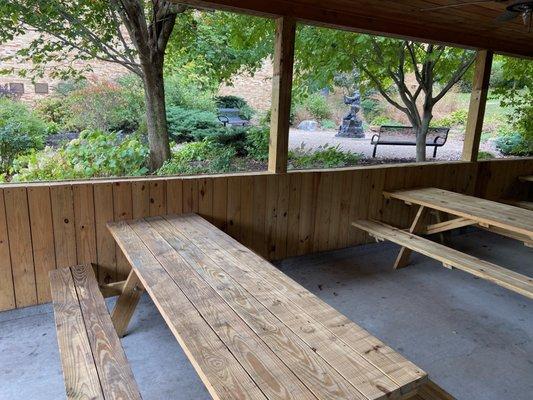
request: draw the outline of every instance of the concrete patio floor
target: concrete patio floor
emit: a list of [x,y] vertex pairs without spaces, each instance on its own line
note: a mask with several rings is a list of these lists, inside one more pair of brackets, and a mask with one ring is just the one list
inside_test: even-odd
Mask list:
[[[435,382],[460,400],[531,400],[533,391],[533,301],[500,287],[457,270],[451,271],[423,256],[415,255],[409,268],[392,272],[390,268],[398,249],[394,244],[382,243],[285,260],[278,264],[283,271],[344,314],[397,350],[426,371]],[[44,305],[0,313],[0,400],[55,400],[65,398],[51,305]],[[123,344],[144,399],[168,399],[201,400],[210,398],[206,390],[150,299],[145,295],[140,303]],[[517,242],[484,232],[471,232],[451,238],[454,247],[533,277],[533,250]]]

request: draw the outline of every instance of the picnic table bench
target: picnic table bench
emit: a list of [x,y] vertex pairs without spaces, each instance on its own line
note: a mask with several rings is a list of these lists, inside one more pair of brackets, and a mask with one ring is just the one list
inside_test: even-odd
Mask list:
[[[417,235],[439,233],[466,226],[474,225],[502,235],[522,241],[530,247],[533,242],[533,212],[525,209],[437,188],[422,188],[384,193],[385,197],[399,199],[410,205],[418,205],[418,210],[408,232],[377,221],[369,221],[363,220],[353,221],[352,225],[367,232],[378,239],[390,240],[402,246],[394,265],[394,269],[408,266],[411,251],[415,251],[442,262],[445,267],[460,269],[533,299],[533,278],[515,272],[421,237]],[[434,224],[427,224],[427,212],[431,209],[454,216],[455,218]]]
[[[384,125],[379,128],[379,132],[371,137],[371,144],[374,145],[373,153],[372,157],[376,158],[377,146],[381,145],[416,146],[416,132],[413,127],[403,126],[394,126]],[[442,147],[446,143],[448,135],[450,129],[445,127],[430,127],[426,137],[426,147],[434,147],[433,156],[435,159],[438,147]]]
[[250,121],[245,119],[241,118],[240,113],[240,108],[218,108],[218,120],[225,126],[229,125],[232,126],[245,126],[249,125]]
[[[142,292],[148,293],[214,399],[360,399],[401,399],[428,400],[453,398],[428,379],[427,374],[401,355],[309,292],[269,263],[199,216],[191,215],[156,217],[107,224],[110,232],[132,267],[128,279],[105,290],[109,293],[121,292],[110,318],[106,309],[91,268],[74,267],[53,271],[52,280],[59,341],[67,390],[70,399],[84,397],[71,387],[95,388],[86,398],[111,399],[136,399],[140,398],[118,338],[123,335]],[[107,385],[103,380],[107,375],[115,386]]]

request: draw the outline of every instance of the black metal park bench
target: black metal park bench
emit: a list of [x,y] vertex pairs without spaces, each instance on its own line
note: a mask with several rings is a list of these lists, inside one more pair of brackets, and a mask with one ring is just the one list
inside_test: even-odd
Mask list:
[[218,108],[218,118],[221,123],[225,126],[229,125],[232,126],[245,126],[249,125],[249,120],[241,118],[240,113],[240,108]]
[[[371,138],[371,143],[374,147],[373,154],[375,158],[378,145],[416,146],[416,132],[412,127],[404,126],[381,126],[378,133]],[[449,128],[443,127],[430,127],[427,134],[426,141],[426,147],[434,147],[433,158],[436,158],[437,148],[442,146],[446,143],[449,131]]]

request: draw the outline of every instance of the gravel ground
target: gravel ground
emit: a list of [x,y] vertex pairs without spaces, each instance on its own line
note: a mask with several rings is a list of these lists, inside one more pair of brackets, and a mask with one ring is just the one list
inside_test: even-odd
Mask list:
[[[296,149],[304,145],[305,149],[314,148],[327,144],[333,146],[339,145],[342,149],[351,151],[363,154],[367,159],[372,157],[373,146],[369,143],[374,132],[366,132],[366,138],[344,138],[335,136],[336,131],[304,131],[296,129],[291,129],[289,137],[289,145],[291,149]],[[376,158],[391,159],[411,159],[415,157],[415,146],[394,146],[380,145],[377,149]],[[436,159],[441,160],[457,160],[461,158],[463,143],[460,139],[449,136],[446,144],[438,149]],[[493,141],[488,141],[480,145],[480,150],[489,152],[498,157],[502,157],[495,148]],[[426,152],[428,160],[432,158],[433,148],[429,147]]]

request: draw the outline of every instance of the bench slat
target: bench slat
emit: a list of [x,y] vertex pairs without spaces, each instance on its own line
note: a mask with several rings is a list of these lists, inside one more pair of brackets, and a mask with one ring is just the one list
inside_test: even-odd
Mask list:
[[377,221],[359,220],[351,223],[353,226],[366,231],[376,236],[393,242],[446,264],[492,282],[496,284],[521,294],[529,298],[533,298],[533,279],[524,275],[515,272],[443,245],[415,235]]
[[[162,246],[172,246],[194,271],[200,275],[248,324],[265,342],[274,348],[279,348],[278,354],[297,375],[301,377],[323,370],[322,374],[336,376],[335,370],[356,388],[367,398],[377,399],[388,397],[394,398],[393,391],[399,396],[399,386],[347,345],[335,339],[325,327],[317,323],[308,315],[297,309],[283,297],[276,297],[276,302],[272,301],[272,291],[261,286],[257,279],[240,279],[240,283],[233,279],[241,273],[230,276],[230,260],[217,264],[163,218],[146,218],[147,223],[138,222],[141,232],[156,232],[165,242]],[[310,380],[301,379],[313,389],[312,384],[321,380],[317,377]],[[322,383],[319,388],[321,393],[327,390],[339,390],[334,387],[328,388]],[[322,358],[334,369],[324,368]],[[309,359],[309,366],[303,365],[301,359]],[[303,354],[294,354],[297,348]],[[266,330],[262,327],[271,328]]]
[[396,352],[327,304],[319,299],[289,277],[282,273],[267,261],[252,252],[230,236],[219,230],[198,215],[164,217],[205,253],[224,268],[231,265],[238,268],[232,275],[241,282],[246,281],[260,282],[277,296],[283,297],[325,327],[365,358],[407,391],[413,390],[427,379],[427,375],[413,364]]
[[62,363],[67,399],[104,399],[85,326],[76,291],[73,278],[69,267],[50,271],[50,280],[59,349]]
[[141,399],[134,377],[119,339],[112,322],[103,297],[99,289],[92,266],[80,265],[71,268],[81,308],[84,321],[101,385],[106,400]]
[[[151,252],[147,251],[143,243],[129,225],[125,222],[120,222],[109,225],[109,229],[124,254],[136,272],[139,278],[171,330],[214,399],[266,399],[255,383],[236,359],[165,270]],[[231,330],[229,334],[234,334],[232,343],[238,348],[242,343],[236,330]],[[219,329],[224,329],[225,325],[221,325]]]

